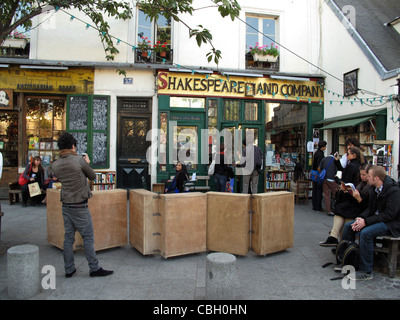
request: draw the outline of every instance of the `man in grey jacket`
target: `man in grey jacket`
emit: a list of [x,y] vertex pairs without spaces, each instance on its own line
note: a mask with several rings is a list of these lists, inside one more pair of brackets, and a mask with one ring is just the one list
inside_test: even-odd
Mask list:
[[94,180],[95,176],[95,172],[89,167],[90,161],[88,155],[80,156],[76,155],[76,139],[69,133],[65,132],[58,140],[58,147],[60,150],[60,158],[53,162],[52,168],[56,176],[62,184],[60,199],[62,203],[62,213],[64,221],[65,236],[63,245],[64,263],[67,278],[70,278],[76,271],[74,260],[73,246],[75,239],[75,232],[78,231],[82,236],[85,255],[89,265],[91,277],[104,276],[111,275],[113,271],[104,270],[99,266],[94,247],[94,233],[92,220],[88,205],[88,199],[92,195],[87,179]]

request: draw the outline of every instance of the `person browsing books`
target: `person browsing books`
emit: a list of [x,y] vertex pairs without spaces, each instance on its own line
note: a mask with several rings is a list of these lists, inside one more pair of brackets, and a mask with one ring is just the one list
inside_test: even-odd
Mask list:
[[318,167],[318,171],[321,172],[322,168],[326,170],[325,180],[323,182],[322,186],[324,199],[327,212],[328,215],[333,216],[332,208],[331,203],[331,198],[335,198],[338,189],[338,185],[334,179],[337,173],[337,168],[334,162],[335,158],[333,154],[332,154],[327,157],[324,157],[321,161]]

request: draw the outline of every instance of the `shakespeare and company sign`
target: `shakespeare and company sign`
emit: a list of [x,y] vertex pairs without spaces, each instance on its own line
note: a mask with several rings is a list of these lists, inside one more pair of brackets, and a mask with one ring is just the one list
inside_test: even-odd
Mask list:
[[324,91],[322,86],[315,81],[297,81],[274,79],[263,77],[257,78],[230,76],[228,77],[214,74],[210,75],[169,72],[158,72],[158,93],[168,95],[212,96],[218,97],[237,98],[246,98],[267,99],[314,102],[322,103],[324,98]]

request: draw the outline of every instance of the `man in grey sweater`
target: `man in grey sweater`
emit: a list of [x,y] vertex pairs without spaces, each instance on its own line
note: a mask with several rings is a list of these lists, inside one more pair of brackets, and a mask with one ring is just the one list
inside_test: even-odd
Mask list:
[[87,179],[94,180],[95,173],[89,165],[91,161],[87,155],[81,156],[76,155],[76,148],[77,140],[69,133],[65,132],[58,140],[58,147],[60,150],[60,158],[53,162],[52,168],[56,176],[62,184],[60,199],[62,203],[62,213],[64,221],[65,236],[63,245],[64,263],[67,278],[70,278],[76,271],[74,260],[73,246],[75,239],[75,232],[78,231],[82,236],[85,255],[89,265],[91,277],[104,276],[111,275],[113,271],[104,270],[99,266],[94,247],[94,233],[92,220],[90,211],[88,207],[88,200],[92,195]]

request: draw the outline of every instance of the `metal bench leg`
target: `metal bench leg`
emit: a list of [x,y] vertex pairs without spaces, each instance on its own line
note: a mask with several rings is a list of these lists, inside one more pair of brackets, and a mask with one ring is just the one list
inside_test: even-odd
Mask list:
[[397,265],[398,245],[398,241],[389,241],[388,254],[389,265],[389,269],[388,273],[389,277],[394,278],[396,273]]

